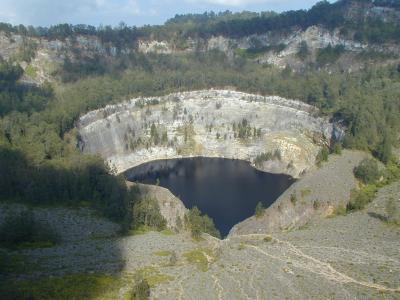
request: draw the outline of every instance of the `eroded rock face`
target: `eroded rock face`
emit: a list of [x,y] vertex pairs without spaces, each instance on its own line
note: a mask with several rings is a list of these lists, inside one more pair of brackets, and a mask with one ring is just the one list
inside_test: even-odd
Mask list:
[[[333,132],[333,125],[323,118],[316,117],[317,111],[313,107],[301,102],[274,96],[267,97],[226,90],[208,90],[173,94],[162,97],[133,99],[118,105],[113,105],[91,112],[80,118],[78,126],[80,135],[80,147],[85,153],[100,154],[118,174],[128,169],[153,160],[198,156],[217,157],[246,160],[253,163],[257,160],[257,167],[264,171],[287,174],[297,177],[314,166],[316,156],[322,144],[329,143]],[[268,153],[275,154],[267,159],[256,160],[259,155]]]

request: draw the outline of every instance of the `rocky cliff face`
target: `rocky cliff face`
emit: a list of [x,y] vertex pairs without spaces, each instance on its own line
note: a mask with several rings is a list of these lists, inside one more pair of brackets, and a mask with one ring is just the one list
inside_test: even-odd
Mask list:
[[335,128],[326,119],[316,117],[317,112],[315,108],[301,102],[273,96],[267,97],[226,90],[209,90],[174,94],[163,97],[135,99],[88,113],[79,119],[80,148],[87,153],[100,154],[114,169],[118,173],[152,160],[199,156],[241,159],[256,163],[258,168],[265,171],[288,174],[297,177],[314,166],[316,156],[322,144],[329,143]]

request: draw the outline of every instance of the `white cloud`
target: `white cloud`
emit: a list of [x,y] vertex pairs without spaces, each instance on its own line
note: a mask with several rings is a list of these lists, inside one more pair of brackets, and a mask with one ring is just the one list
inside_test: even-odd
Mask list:
[[128,19],[142,14],[138,0],[0,0],[0,5],[1,9],[0,14],[1,21],[5,22],[39,25],[47,25],[65,22],[74,23],[89,23],[99,19],[104,23],[115,23],[119,20]]

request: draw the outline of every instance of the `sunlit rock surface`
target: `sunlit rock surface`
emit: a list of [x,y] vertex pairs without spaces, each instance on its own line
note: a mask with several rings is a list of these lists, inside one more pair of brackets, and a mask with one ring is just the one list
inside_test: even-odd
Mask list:
[[338,132],[328,120],[317,116],[318,112],[315,108],[304,103],[275,96],[267,97],[226,90],[206,90],[173,94],[163,97],[143,98],[133,99],[118,105],[112,105],[89,113],[81,117],[78,125],[80,136],[79,146],[83,152],[101,155],[118,174],[128,169],[153,160],[197,156],[218,157],[247,160],[252,163],[262,153],[276,154],[272,159],[257,162],[257,167],[261,170],[278,173],[284,173],[297,177],[314,166],[316,157],[321,145],[328,143],[333,135]]

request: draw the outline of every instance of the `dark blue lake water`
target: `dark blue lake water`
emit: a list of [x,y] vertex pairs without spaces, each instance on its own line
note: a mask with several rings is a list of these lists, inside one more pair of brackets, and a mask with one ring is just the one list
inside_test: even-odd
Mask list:
[[253,215],[257,202],[262,202],[267,208],[295,181],[290,176],[279,174],[272,174],[259,171],[253,168],[247,161],[216,158],[200,158],[192,158],[154,161],[126,171],[125,175],[128,180],[148,184],[156,184],[169,189],[172,193],[180,198],[188,208],[197,207],[213,219],[222,236],[226,236],[235,224]]

